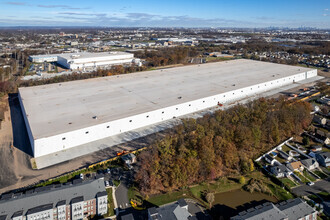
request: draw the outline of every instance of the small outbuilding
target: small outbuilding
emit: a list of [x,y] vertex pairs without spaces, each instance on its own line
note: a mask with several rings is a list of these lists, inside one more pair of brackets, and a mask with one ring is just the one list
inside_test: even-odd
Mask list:
[[136,163],[136,156],[132,153],[128,153],[130,154],[127,154],[121,157],[121,160],[125,163],[123,164],[130,165]]

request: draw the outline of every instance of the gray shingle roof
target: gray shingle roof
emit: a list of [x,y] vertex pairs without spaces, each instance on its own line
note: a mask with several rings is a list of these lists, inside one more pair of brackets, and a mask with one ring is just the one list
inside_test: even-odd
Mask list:
[[301,162],[304,166],[309,167],[313,165],[314,163],[315,165],[316,160],[313,158],[307,158],[309,159],[301,160]]
[[80,197],[76,197],[71,200],[71,204],[72,204],[84,201],[84,197],[82,196],[78,196]]
[[178,202],[162,206],[158,208],[153,207],[149,209],[148,210],[151,216],[152,215],[153,219],[162,220],[187,220],[190,215],[190,214],[186,208],[182,208],[179,204]]
[[61,206],[66,204],[66,201],[64,200],[60,201],[59,201],[56,206]]
[[148,210],[151,216],[152,215],[159,213],[158,212],[156,208],[154,207],[150,208]]
[[28,210],[26,214],[27,215],[33,214],[36,213],[43,211],[48,210],[53,208],[53,204],[45,204],[47,205],[42,205]]
[[186,201],[184,199],[180,199],[179,198],[178,203],[180,206],[180,207],[184,207],[188,205]]
[[23,215],[23,211],[21,210],[19,211],[17,211],[13,213],[12,218],[22,216]]
[[134,217],[131,213],[123,216],[121,216],[121,220],[134,220]]
[[105,191],[104,179],[95,179],[93,180],[85,181],[79,184],[71,185],[73,184],[68,184],[55,187],[54,186],[46,187],[42,187],[43,189],[38,188],[32,193],[22,195],[14,199],[12,196],[5,196],[5,198],[1,197],[0,204],[0,215],[12,216],[15,212],[19,211],[23,211],[24,216],[28,210],[47,204],[52,204],[53,207],[59,203],[64,204],[64,202],[68,205],[72,199],[81,196],[83,196],[85,200],[90,200],[96,197],[96,193]]
[[101,191],[103,192],[99,192],[95,195],[98,197],[107,196],[107,192],[105,191]]
[[276,175],[280,173],[282,173],[286,172],[288,168],[284,165],[282,164],[283,165],[273,166],[271,169],[272,173]]
[[190,214],[187,209],[180,207],[180,205],[179,205],[174,209],[173,214],[175,215],[176,219],[181,220],[187,220],[190,215]]
[[302,200],[299,198],[295,198],[297,199],[288,200],[277,204],[277,206],[281,211],[287,215],[289,219],[299,219],[306,216],[311,214],[315,212],[315,210],[310,206]]
[[256,208],[249,209],[246,211],[241,212],[236,216],[232,217],[231,220],[277,220],[286,219],[286,215],[280,210],[272,203],[267,202],[260,206],[254,207]]

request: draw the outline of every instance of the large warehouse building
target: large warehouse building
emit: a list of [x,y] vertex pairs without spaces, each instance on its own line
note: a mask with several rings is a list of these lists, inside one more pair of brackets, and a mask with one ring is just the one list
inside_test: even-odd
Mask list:
[[39,63],[46,62],[56,62],[62,66],[68,69],[77,70],[82,70],[90,68],[105,67],[115,65],[132,64],[132,63],[140,65],[140,59],[134,58],[134,54],[125,52],[115,51],[110,52],[93,53],[85,52],[77,53],[55,54],[40,55],[30,56],[29,58],[31,62]]
[[58,57],[57,63],[69,69],[79,70],[83,70],[83,69],[92,67],[94,68],[102,66],[106,66],[126,64],[130,64],[130,63],[139,61],[139,59],[134,59],[134,54],[130,53],[122,52],[113,52],[93,53],[89,53],[84,52],[84,53],[67,54],[63,54],[59,56]]
[[248,60],[235,60],[231,61],[188,66],[99,78],[23,88],[19,88],[19,98],[34,156],[38,157],[67,149],[146,126],[215,106],[219,103],[229,103],[300,81],[317,76],[317,70],[299,67]]

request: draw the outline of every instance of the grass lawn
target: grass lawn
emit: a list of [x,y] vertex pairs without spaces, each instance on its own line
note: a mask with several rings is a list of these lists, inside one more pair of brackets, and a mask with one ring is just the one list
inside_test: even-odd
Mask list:
[[[202,183],[198,185],[190,187],[190,191],[193,196],[198,199],[203,200],[203,192],[207,191],[211,191],[215,193],[219,193],[233,190],[238,189],[239,189],[244,185],[239,183],[234,179],[236,178],[222,178],[212,183]],[[246,183],[247,182],[251,179],[247,177],[246,179]]]
[[321,197],[326,201],[330,200],[330,193],[328,192],[321,192],[317,194]]
[[316,179],[309,173],[305,170],[304,169],[303,173],[305,177],[314,182]]
[[287,152],[285,153],[289,154],[289,151],[292,150],[292,149],[285,145],[282,146],[282,151]]
[[330,152],[330,149],[326,147],[322,147],[322,151],[325,152]]
[[269,183],[268,186],[269,188],[279,201],[280,200],[286,200],[294,198],[294,196],[289,192],[277,185],[273,183]]
[[136,202],[138,206],[141,206],[142,205],[145,198],[143,198],[143,197],[136,187],[132,186],[133,187],[128,188],[128,197],[129,201],[134,200],[135,204]]
[[321,202],[323,201],[318,197],[321,197],[324,201],[328,201],[330,198],[330,193],[326,192],[321,192],[316,195],[313,194],[308,196],[310,198],[316,202],[320,203]]
[[119,186],[120,182],[119,180],[113,180],[113,184],[117,187]]
[[288,161],[278,156],[276,156],[275,159],[281,163],[284,164]]
[[[147,202],[158,206],[166,204],[172,202],[176,201],[181,198],[193,198],[199,201],[203,204],[208,205],[204,200],[203,195],[205,191],[210,191],[216,194],[218,193],[227,192],[232,190],[241,189],[244,184],[240,184],[238,180],[240,176],[233,176],[228,178],[224,177],[219,179],[219,180],[208,183],[206,182],[199,184],[183,189],[163,194],[153,195],[148,198]],[[255,171],[245,176],[246,182],[247,184],[252,178],[262,180],[265,185],[269,187],[274,196],[279,200],[285,200],[293,198],[292,194],[287,191],[279,186],[275,184],[259,171]],[[142,203],[142,197],[137,190],[133,187],[131,187],[128,193],[129,199],[134,199]],[[291,187],[296,185],[290,180],[288,179],[283,181]]]
[[322,172],[318,170],[314,170],[313,172],[321,178],[323,179],[328,177],[326,176],[328,175],[326,175]]
[[307,179],[305,178],[307,177],[305,177],[298,172],[294,172],[295,174],[296,175],[300,178],[303,183],[311,182]]
[[179,200],[181,198],[188,198],[192,196],[189,196],[189,191],[188,189],[184,189],[186,190],[175,191],[164,194],[156,195],[150,197],[147,201],[152,204],[158,206],[172,202]]
[[[162,194],[150,196],[151,197],[147,200],[148,202],[158,206],[172,202],[176,201],[181,198],[193,198],[198,200],[202,203],[204,203],[207,205],[203,198],[203,193],[206,191],[211,191],[215,193],[219,193],[237,189],[239,189],[244,185],[238,183],[238,178],[231,177],[233,178],[220,178],[219,180],[209,183],[203,183],[179,190]],[[139,197],[135,189],[129,191],[129,198],[135,198]],[[246,177],[246,181],[249,181],[251,177]]]
[[109,216],[113,216],[115,214],[114,211],[114,206],[112,194],[112,188],[107,188],[109,189],[106,189],[108,196],[108,212],[106,216],[109,217]]
[[296,186],[298,185],[294,183],[294,182],[287,178],[283,178],[279,180],[283,183],[283,184],[289,188],[291,188],[295,186]]
[[55,183],[65,183],[72,180],[74,178],[81,173],[86,173],[84,172],[85,170],[81,171],[79,171],[68,174],[57,178],[46,180],[48,181],[42,182],[36,185],[36,187],[40,187],[49,185]]

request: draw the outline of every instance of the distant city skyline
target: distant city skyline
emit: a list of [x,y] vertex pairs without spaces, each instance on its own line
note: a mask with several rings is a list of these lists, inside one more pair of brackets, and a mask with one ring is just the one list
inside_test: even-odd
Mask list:
[[0,27],[9,26],[97,26],[102,27],[106,26],[113,27],[227,27],[258,28],[274,26],[281,27],[298,28],[302,26],[316,28],[330,28],[330,0],[317,0],[313,1],[301,0],[280,0],[276,1],[246,0],[230,0],[232,1],[210,0],[201,1],[193,0],[189,1],[185,0],[181,0],[153,1],[149,0],[141,1],[127,0],[123,1],[101,0],[87,1],[79,0],[59,0],[55,1],[51,0],[44,1],[36,0],[19,0],[8,1],[0,0]]

